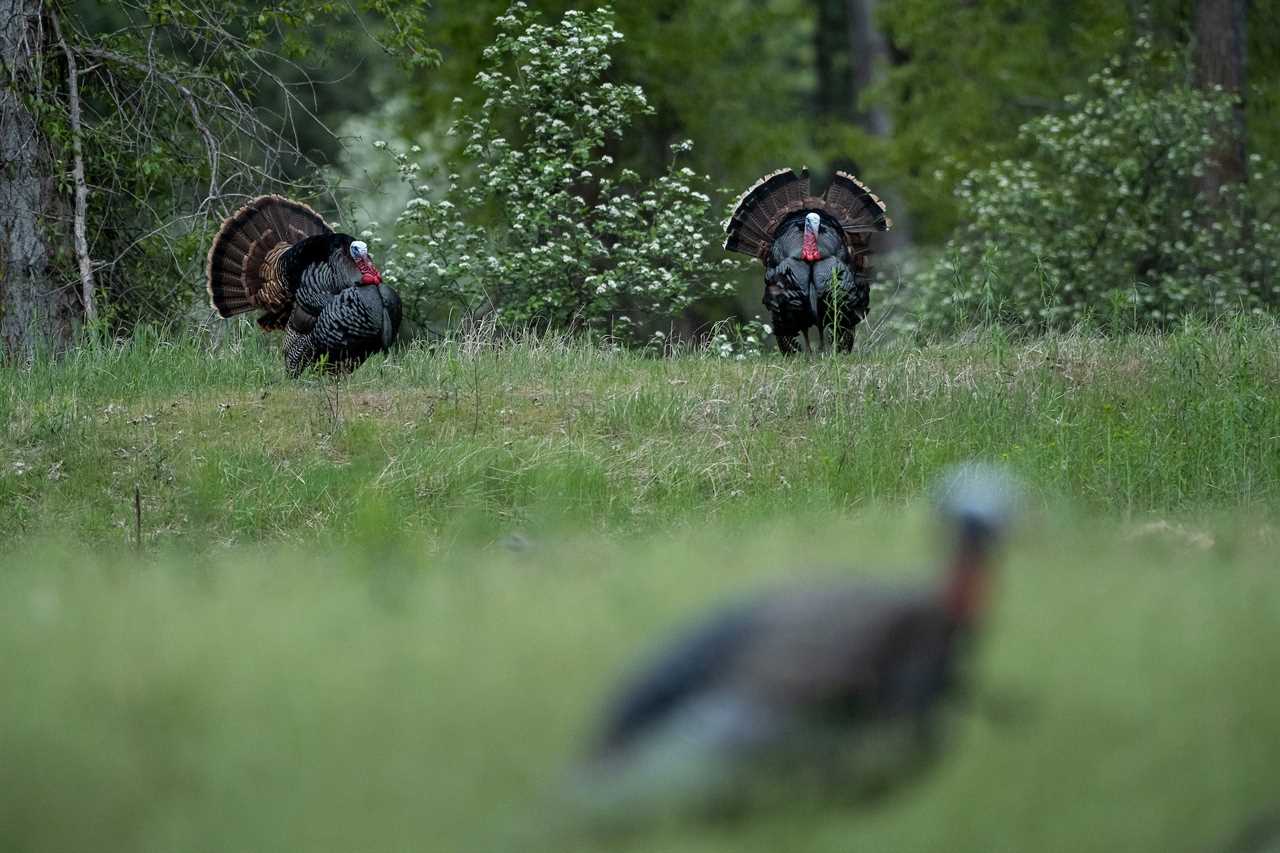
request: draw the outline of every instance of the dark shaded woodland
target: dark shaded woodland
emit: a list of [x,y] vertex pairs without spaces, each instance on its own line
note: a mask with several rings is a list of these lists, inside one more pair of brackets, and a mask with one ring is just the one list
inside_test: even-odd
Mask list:
[[[373,139],[419,145],[424,159],[439,163],[458,152],[447,130],[455,98],[473,110],[483,98],[473,82],[506,0],[342,3],[296,0],[284,3],[134,0],[119,3],[0,0],[0,218],[0,334],[8,357],[21,358],[42,345],[64,350],[82,329],[114,335],[140,322],[170,324],[199,318],[199,272],[208,239],[222,216],[259,191],[283,191],[307,198],[335,216],[365,222],[387,214],[387,173],[370,157]],[[1251,158],[1277,159],[1280,23],[1248,0],[1156,0],[1152,2],[965,0],[793,0],[696,2],[618,3],[615,25],[622,34],[607,79],[641,85],[652,109],[606,146],[611,157],[642,174],[662,172],[672,143],[692,139],[691,166],[721,188],[716,210],[760,175],[778,167],[808,165],[820,181],[840,169],[858,174],[884,197],[897,225],[878,248],[931,250],[942,245],[969,217],[953,192],[970,170],[1027,152],[1015,128],[1040,116],[1059,114],[1111,58],[1131,56],[1142,38],[1182,60],[1186,84],[1231,98],[1230,124],[1206,129],[1218,136],[1198,182],[1210,209],[1221,202],[1219,188],[1247,183]],[[699,307],[692,314],[706,319],[758,305],[754,273],[737,277],[742,298]],[[576,3],[538,3],[548,20]]]

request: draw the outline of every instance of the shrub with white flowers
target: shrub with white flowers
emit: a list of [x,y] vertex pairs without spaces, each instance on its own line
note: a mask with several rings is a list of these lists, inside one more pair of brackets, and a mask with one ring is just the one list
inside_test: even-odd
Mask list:
[[652,112],[639,86],[615,84],[604,79],[611,64],[609,49],[624,37],[614,28],[613,10],[568,11],[557,24],[545,24],[523,3],[516,3],[496,21],[498,36],[484,52],[485,66],[475,79],[486,98],[479,113],[460,112],[452,132],[463,136],[463,145],[442,186],[429,186],[410,154],[392,152],[401,174],[417,191],[398,218],[390,274],[409,298],[423,301],[437,314],[457,304],[469,311],[496,311],[501,326],[569,328],[586,325],[627,340],[638,340],[641,326],[664,325],[695,300],[732,289],[716,278],[726,267],[708,252],[719,236],[706,187],[710,180],[679,164],[679,155],[693,147],[687,142],[672,146],[673,160],[667,173],[647,182],[632,170],[617,168],[605,149],[607,141],[620,138],[635,116]]
[[1261,194],[1275,191],[1275,170],[1253,157],[1249,185],[1224,187],[1222,200],[1211,205],[1201,196],[1200,181],[1208,157],[1230,127],[1231,100],[1224,94],[1207,94],[1188,85],[1183,67],[1142,41],[1126,63],[1115,60],[1091,80],[1092,92],[1068,98],[1065,111],[1026,122],[1018,132],[1030,153],[1026,159],[1002,161],[969,173],[956,190],[969,221],[948,244],[940,261],[918,279],[922,326],[935,329],[970,324],[976,319],[1011,321],[1038,327],[1058,327],[1089,319],[1105,324],[1161,325],[1188,313],[1213,314],[1280,304],[1280,284],[1274,261],[1280,251],[1280,233],[1262,214]]
[[767,323],[762,322],[757,314],[752,320],[745,321],[731,319],[719,322],[713,328],[713,332],[704,349],[704,353],[721,359],[730,359],[739,361],[762,356],[764,352],[763,343],[768,336],[772,334],[772,327]]

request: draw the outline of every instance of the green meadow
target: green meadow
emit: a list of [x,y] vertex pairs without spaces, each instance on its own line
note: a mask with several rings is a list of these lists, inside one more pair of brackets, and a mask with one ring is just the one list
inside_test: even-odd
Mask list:
[[[461,338],[404,349],[344,380],[287,381],[275,352],[255,333],[213,341],[140,332],[127,341],[102,342],[4,374],[0,447],[0,693],[0,849],[20,851],[710,850],[1193,851],[1220,849],[1249,818],[1274,806],[1280,785],[1280,687],[1273,682],[1280,634],[1280,326],[1245,320],[1186,326],[1168,335],[1011,337],[995,329],[925,346],[889,344],[841,357],[727,360],[694,350],[659,359],[578,340]],[[710,605],[784,579],[839,574],[928,578],[937,549],[926,490],[946,465],[973,457],[1003,462],[1026,482],[1026,510],[1007,547],[992,615],[975,663],[978,701],[953,712],[949,752],[933,771],[872,805],[807,805],[733,825],[663,827],[621,839],[584,834],[564,806],[563,783],[611,686],[654,646]]]

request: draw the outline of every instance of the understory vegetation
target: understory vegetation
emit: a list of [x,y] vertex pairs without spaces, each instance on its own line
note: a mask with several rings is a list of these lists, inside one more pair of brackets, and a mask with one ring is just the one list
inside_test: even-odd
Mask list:
[[[688,140],[671,145],[672,162],[665,174],[651,180],[617,164],[607,150],[618,143],[635,118],[653,112],[639,86],[609,82],[610,52],[623,38],[608,7],[585,13],[569,10],[557,25],[545,24],[521,2],[497,19],[498,36],[484,52],[485,65],[475,82],[486,98],[480,111],[460,114],[449,132],[462,137],[461,154],[425,182],[414,152],[393,151],[397,171],[414,192],[395,222],[389,280],[402,284],[421,315],[467,317],[491,311],[504,328],[596,329],[630,344],[638,341],[643,325],[667,326],[696,300],[733,289],[717,279],[717,270],[737,268],[736,262],[711,257],[721,232],[712,214],[709,181],[675,159],[693,148]],[[369,238],[380,244],[383,239],[371,229]]]
[[[1185,317],[1215,317],[1227,312],[1259,313],[1280,303],[1280,283],[1274,259],[1280,248],[1275,164],[1255,152],[1239,177],[1224,184],[1206,184],[1224,147],[1244,146],[1235,96],[1195,86],[1187,55],[1142,36],[1103,65],[1054,109],[1023,122],[1015,135],[1019,156],[984,160],[960,179],[954,191],[962,220],[941,250],[924,249],[904,266],[899,257],[882,268],[871,315],[903,333],[928,334],[964,329],[975,318],[1038,330],[1088,322],[1113,330],[1165,328]],[[740,270],[759,276],[758,267],[718,258],[718,234],[709,178],[674,160],[665,174],[651,180],[614,163],[613,150],[636,119],[654,112],[640,86],[609,81],[613,50],[624,40],[608,7],[585,14],[571,10],[553,24],[518,2],[497,19],[497,35],[475,80],[482,108],[462,112],[463,98],[454,103],[459,150],[424,183],[418,146],[390,151],[397,171],[413,195],[395,221],[391,243],[372,228],[365,235],[386,247],[393,261],[388,274],[407,291],[420,316],[465,318],[492,310],[501,328],[596,329],[628,345],[646,342],[680,323],[695,305],[704,316],[723,316]],[[737,310],[721,325],[744,338]],[[676,156],[693,148],[688,141],[669,146]]]
[[[0,727],[0,845],[8,849],[406,849],[428,838],[441,849],[991,850],[997,826],[1002,850],[1210,850],[1273,800],[1280,754],[1262,733],[1280,713],[1280,693],[1266,678],[1280,633],[1280,580],[1273,562],[1280,531],[1280,335],[1273,321],[1240,320],[1109,339],[1077,332],[1014,340],[996,327],[918,349],[903,346],[822,359],[725,359],[710,350],[653,358],[580,339],[467,337],[394,353],[343,382],[290,382],[257,333],[219,343],[141,332],[129,341],[90,345],[16,375],[0,397],[4,556],[0,561],[0,687],[10,699]],[[641,652],[710,602],[828,566],[862,574],[921,572],[936,544],[922,493],[944,464],[973,457],[1003,460],[1029,483],[1028,511],[999,580],[999,606],[980,653],[978,705],[955,715],[954,746],[935,773],[871,808],[793,810],[737,828],[670,827],[631,840],[591,839],[565,822],[561,786],[609,686]]]
[[[760,310],[760,267],[734,261],[719,249],[731,200],[769,170],[814,162],[816,177],[853,169],[886,198],[903,235],[900,253],[880,256],[870,319],[904,333],[935,334],[982,321],[1061,330],[1085,321],[1118,331],[1167,327],[1183,318],[1268,311],[1280,304],[1278,190],[1270,89],[1277,64],[1267,16],[1252,15],[1249,79],[1213,83],[1188,42],[1187,4],[1170,2],[981,10],[913,0],[878,16],[903,49],[879,58],[855,38],[835,51],[831,3],[784,2],[752,11],[742,4],[649,16],[603,6],[584,10],[502,2],[440,12],[403,0],[338,5],[296,0],[259,13],[256,0],[238,0],[225,10],[209,0],[138,0],[105,6],[82,0],[66,10],[67,33],[45,45],[54,56],[20,77],[37,146],[16,146],[50,175],[41,205],[71,213],[75,235],[58,232],[51,215],[42,248],[12,247],[6,257],[35,255],[0,300],[6,362],[23,365],[40,346],[72,347],[80,333],[127,335],[136,323],[195,324],[208,316],[201,282],[207,245],[222,216],[256,193],[275,190],[311,202],[339,228],[366,239],[407,304],[406,338],[483,319],[517,337],[523,329],[590,330],[628,346],[664,346],[667,340],[762,339],[749,319]],[[445,19],[467,37],[445,57],[434,44]],[[62,20],[46,0],[23,0],[36,19]],[[704,49],[725,61],[717,76],[694,60]],[[773,104],[815,110],[797,126]],[[361,66],[328,85],[330,67],[349,61]]]
[[934,267],[912,283],[918,292],[917,322],[926,328],[961,329],[975,316],[1034,328],[1067,327],[1088,320],[1115,329],[1167,326],[1188,315],[1211,316],[1230,311],[1259,313],[1280,303],[1280,283],[1275,260],[1280,251],[1280,223],[1275,222],[1277,185],[1274,165],[1255,153],[1248,164],[1248,180],[1205,191],[1206,166],[1224,134],[1230,138],[1233,100],[1223,93],[1206,93],[1189,85],[1186,64],[1141,40],[1124,60],[1117,56],[1089,82],[1089,91],[1067,97],[1064,110],[1028,121],[1017,134],[1030,156],[991,163],[962,178],[956,191],[965,219]]

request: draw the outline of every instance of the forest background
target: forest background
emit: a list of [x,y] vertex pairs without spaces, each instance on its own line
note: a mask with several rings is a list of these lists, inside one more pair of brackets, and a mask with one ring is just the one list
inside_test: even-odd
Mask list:
[[[673,146],[688,177],[689,245],[668,233],[623,286],[671,271],[682,284],[642,320],[645,330],[709,337],[712,321],[758,313],[758,270],[724,263],[714,233],[731,200],[760,175],[777,168],[809,166],[817,188],[836,168],[854,171],[887,200],[897,228],[882,243],[878,306],[900,308],[909,329],[969,322],[976,308],[1037,324],[1060,325],[1109,311],[1159,323],[1187,311],[1268,308],[1279,293],[1268,261],[1276,184],[1269,166],[1280,153],[1276,108],[1280,23],[1246,0],[1018,1],[1004,0],[768,0],[618,3],[606,61],[554,96],[590,109],[590,88],[639,85],[645,101],[607,104],[595,156],[634,176],[674,175]],[[486,107],[485,77],[501,59],[524,60],[497,47],[507,1],[289,0],[285,3],[130,0],[114,3],[4,0],[1,205],[5,210],[0,335],[11,358],[45,343],[64,350],[84,327],[118,335],[146,323],[208,322],[201,294],[203,253],[216,222],[245,199],[266,190],[306,197],[337,223],[381,239],[380,260],[399,268],[419,321],[455,315],[450,289],[415,267],[395,229],[417,216],[419,231],[456,222],[498,225],[513,196],[492,193],[451,220],[404,208],[449,199],[450,174],[484,169],[454,125]],[[487,295],[506,286],[501,276],[524,277],[513,319],[537,325],[581,318],[614,332],[627,306],[559,294],[546,313],[526,306],[557,285],[517,265],[470,287]],[[573,3],[541,2],[512,26],[542,20],[550,32]],[[497,112],[486,143],[509,130],[519,149],[518,117]],[[1001,260],[1001,243],[1029,245],[1035,250]],[[625,245],[637,242],[626,232],[602,238]]]

